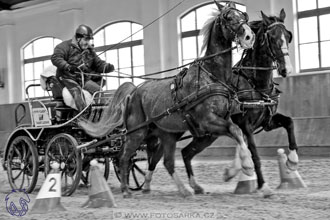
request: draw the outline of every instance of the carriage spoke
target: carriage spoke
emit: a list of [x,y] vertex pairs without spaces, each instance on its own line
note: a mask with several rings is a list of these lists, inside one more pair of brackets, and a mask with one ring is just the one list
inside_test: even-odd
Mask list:
[[138,180],[136,175],[135,170],[136,169],[132,168],[132,173],[135,183],[137,187],[140,187]]
[[[16,177],[12,177],[12,181],[13,179],[14,181],[18,179],[21,174],[22,174],[24,170],[22,168],[17,175]],[[24,175],[24,174],[23,173],[23,175]]]
[[144,175],[145,177],[146,174],[147,173],[140,168],[140,167],[135,164],[134,164],[133,168],[137,169],[139,172],[140,173]]

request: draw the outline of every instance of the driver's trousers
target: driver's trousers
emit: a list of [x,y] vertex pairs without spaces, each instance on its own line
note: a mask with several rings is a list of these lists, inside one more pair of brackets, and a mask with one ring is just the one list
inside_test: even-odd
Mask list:
[[[85,99],[84,94],[83,94],[81,85],[77,82],[71,79],[64,78],[60,77],[59,81],[63,84],[62,85],[66,87],[69,91],[73,97],[75,101],[76,106],[78,111],[82,111],[87,105]],[[86,81],[84,86],[83,89],[87,91],[91,94],[95,93],[96,91],[100,91],[100,85],[95,82],[91,80],[87,80],[89,81]]]

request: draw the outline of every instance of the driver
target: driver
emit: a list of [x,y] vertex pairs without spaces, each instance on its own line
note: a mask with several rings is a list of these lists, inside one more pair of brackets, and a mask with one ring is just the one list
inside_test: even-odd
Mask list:
[[56,76],[63,86],[67,87],[67,88],[73,97],[78,110],[78,111],[82,111],[87,105],[83,96],[82,89],[86,90],[92,94],[95,92],[100,90],[100,80],[95,80],[93,81],[91,77],[86,75],[82,78],[81,71],[85,73],[108,73],[113,71],[115,66],[102,60],[97,56],[93,48],[92,39],[93,41],[93,30],[88,26],[83,24],[78,26],[72,39],[64,41],[56,46],[53,54],[51,57],[51,62],[57,67]]

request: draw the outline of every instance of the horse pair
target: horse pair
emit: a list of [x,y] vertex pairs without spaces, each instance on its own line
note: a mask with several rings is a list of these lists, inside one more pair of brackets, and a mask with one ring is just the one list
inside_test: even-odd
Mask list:
[[[259,126],[269,129],[282,125],[272,117],[273,111],[266,109],[250,110],[242,112],[242,103],[237,98],[238,93],[233,85],[234,81],[239,91],[246,87],[255,93],[267,95],[269,86],[273,87],[271,70],[264,71],[255,70],[251,73],[241,70],[237,76],[233,75],[231,51],[232,40],[238,43],[245,49],[250,48],[241,63],[243,65],[269,67],[276,60],[280,74],[284,75],[290,72],[287,48],[290,37],[290,33],[285,28],[283,23],[285,14],[282,9],[280,17],[268,17],[262,13],[263,21],[251,23],[252,31],[247,23],[248,19],[247,14],[239,11],[231,4],[223,6],[214,1],[219,9],[205,24],[202,30],[204,37],[203,48],[206,49],[205,56],[190,66],[188,70],[181,73],[174,78],[169,78],[161,80],[148,81],[136,87],[132,84],[122,84],[115,93],[115,100],[120,100],[115,111],[109,107],[103,114],[99,122],[95,123],[83,121],[78,124],[91,136],[101,137],[109,134],[112,122],[109,118],[111,114],[118,114],[123,117],[124,125],[127,130],[126,140],[123,145],[120,159],[121,187],[124,197],[131,197],[127,182],[129,161],[142,142],[147,143],[148,160],[149,164],[144,191],[150,191],[150,183],[154,169],[163,155],[164,157],[164,164],[167,170],[174,180],[181,195],[186,196],[192,195],[185,187],[176,173],[174,167],[174,155],[177,142],[188,129],[194,136],[191,143],[181,151],[187,170],[190,185],[196,193],[202,193],[203,189],[195,181],[191,165],[191,160],[194,156],[212,143],[219,136],[226,135],[235,139],[238,143],[234,162],[225,174],[227,180],[233,177],[241,170],[250,176],[256,168],[258,176],[259,189],[265,185],[260,170],[260,161],[253,140],[253,131]],[[241,129],[228,118],[237,114],[241,115],[233,119],[240,125]],[[244,140],[242,130],[248,138],[249,150]],[[262,54],[265,59],[259,60],[256,56]],[[293,162],[297,163],[297,157],[290,156]],[[290,147],[293,151],[296,147],[295,142]],[[255,84],[250,83],[251,79]]]

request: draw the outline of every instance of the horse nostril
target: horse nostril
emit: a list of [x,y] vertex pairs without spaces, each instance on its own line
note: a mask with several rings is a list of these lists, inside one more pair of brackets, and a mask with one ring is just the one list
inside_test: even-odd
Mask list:
[[247,40],[250,40],[250,36],[248,34],[245,39],[245,40],[249,41]]

